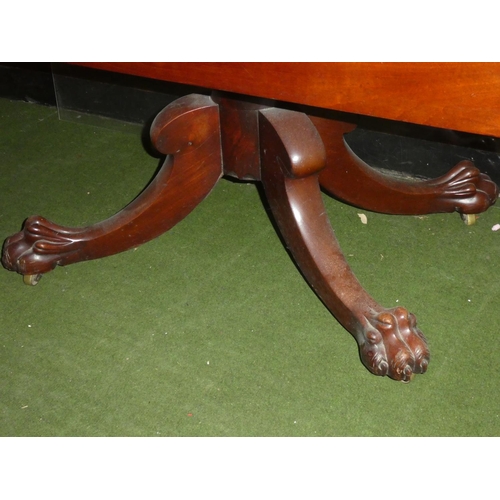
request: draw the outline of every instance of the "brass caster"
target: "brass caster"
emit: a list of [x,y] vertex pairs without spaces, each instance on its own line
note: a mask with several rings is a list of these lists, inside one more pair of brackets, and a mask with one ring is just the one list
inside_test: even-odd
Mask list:
[[461,214],[461,217],[464,222],[467,226],[473,225],[476,223],[477,219],[477,215],[475,214]]
[[35,286],[40,280],[42,276],[42,274],[35,274],[33,275],[23,275],[23,278],[24,284],[31,286]]

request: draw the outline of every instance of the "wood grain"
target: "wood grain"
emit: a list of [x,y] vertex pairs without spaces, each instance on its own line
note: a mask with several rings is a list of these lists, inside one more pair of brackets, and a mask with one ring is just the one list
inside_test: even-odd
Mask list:
[[80,62],[75,64],[95,68],[247,95],[370,116],[473,133],[500,137],[500,63],[289,63],[198,63],[162,62],[140,63],[109,62],[91,63]]

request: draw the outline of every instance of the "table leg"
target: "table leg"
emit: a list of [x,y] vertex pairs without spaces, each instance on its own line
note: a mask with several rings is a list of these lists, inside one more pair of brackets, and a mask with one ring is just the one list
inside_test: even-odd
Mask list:
[[419,181],[405,179],[385,174],[372,168],[364,162],[349,148],[343,136],[355,128],[355,124],[314,116],[310,116],[324,143],[327,153],[327,167],[320,173],[320,183],[325,190],[336,197],[350,204],[376,212],[404,215],[419,215],[444,212],[458,212],[463,216],[480,213],[488,209],[498,199],[498,187],[487,175],[482,173],[469,161],[461,161],[446,174],[435,179]]
[[152,143],[159,151],[167,155],[165,162],[153,181],[135,200],[114,216],[102,222],[84,228],[70,228],[57,225],[40,216],[33,216],[27,219],[21,231],[6,240],[3,248],[2,263],[7,269],[22,274],[27,284],[36,284],[41,275],[53,269],[57,266],[109,256],[140,245],[158,236],[172,227],[190,213],[209,193],[222,175],[222,168],[218,106],[207,96],[191,95],[180,99],[165,108],[154,121],[151,130]]
[[365,291],[348,266],[329,222],[321,196],[319,176],[327,161],[327,152],[317,130],[306,114],[280,109],[271,108],[259,111],[260,123],[261,176],[265,192],[278,226],[297,264],[310,285],[332,313],[357,340],[362,361],[371,372],[377,375],[387,375],[395,380],[408,381],[416,374],[425,372],[429,361],[429,353],[424,336],[417,327],[415,317],[402,307],[384,309]]

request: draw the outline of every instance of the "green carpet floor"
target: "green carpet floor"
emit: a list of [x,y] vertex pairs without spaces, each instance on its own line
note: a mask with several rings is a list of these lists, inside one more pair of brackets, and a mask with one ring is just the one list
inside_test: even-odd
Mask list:
[[[359,361],[356,342],[334,319],[303,280],[274,231],[255,185],[222,180],[208,198],[188,217],[169,232],[138,249],[104,259],[62,267],[44,276],[36,287],[24,286],[20,276],[0,268],[0,436],[498,436],[500,432],[500,346],[498,340],[500,321],[500,234],[490,230],[500,219],[500,204],[481,216],[476,226],[466,227],[457,214],[410,217],[388,216],[366,212],[368,224],[360,223],[359,210],[325,197],[325,202],[339,240],[354,271],[367,290],[385,307],[404,305],[415,314],[431,348],[429,372],[406,384],[371,375]],[[4,99],[0,101],[0,240],[18,231],[27,215],[39,214],[62,225],[87,225],[111,216],[136,196],[151,179],[160,162],[144,149],[139,134],[59,121],[56,109]]]

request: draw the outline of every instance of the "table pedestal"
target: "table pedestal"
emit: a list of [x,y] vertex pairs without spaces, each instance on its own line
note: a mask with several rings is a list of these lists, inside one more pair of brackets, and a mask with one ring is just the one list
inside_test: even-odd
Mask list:
[[40,216],[29,217],[20,232],[6,239],[1,260],[5,268],[22,274],[26,283],[35,285],[42,275],[58,266],[104,257],[138,246],[164,233],[189,214],[210,192],[222,175],[261,182],[278,227],[298,266],[311,287],[335,317],[357,340],[362,361],[372,373],[407,382],[416,374],[425,373],[429,360],[429,349],[413,315],[402,307],[385,309],[369,296],[351,271],[343,255],[328,219],[321,195],[321,187],[339,199],[368,210],[392,214],[418,215],[439,212],[459,212],[463,217],[483,212],[497,200],[498,187],[468,161],[460,162],[447,174],[434,180],[418,181],[403,180],[379,173],[357,158],[344,141],[343,135],[356,127],[355,123],[337,121],[321,114],[307,113],[274,107],[272,103],[241,100],[231,95],[215,94],[210,97],[195,94],[181,98],[167,106],[156,118],[151,127],[152,144],[167,157],[162,167],[152,182],[135,200],[114,216],[102,222],[83,228],[62,227]]

